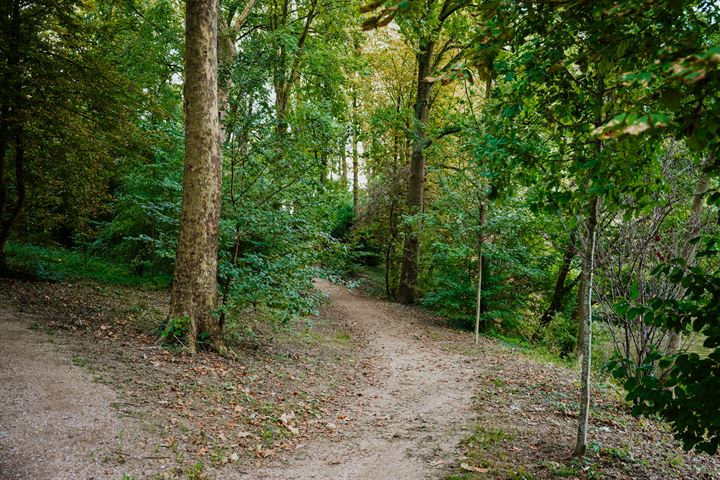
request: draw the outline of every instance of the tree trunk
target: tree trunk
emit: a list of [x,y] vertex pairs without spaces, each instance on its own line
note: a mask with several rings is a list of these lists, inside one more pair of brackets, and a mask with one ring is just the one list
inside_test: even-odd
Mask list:
[[[423,213],[424,205],[425,151],[427,144],[427,125],[432,84],[426,81],[431,72],[431,67],[435,42],[428,39],[417,56],[418,65],[417,88],[414,116],[414,131],[413,144],[408,183],[407,202],[409,215],[416,216]],[[401,278],[398,295],[398,302],[405,304],[410,304],[414,303],[417,293],[419,245],[422,226],[422,220],[418,219],[406,226],[401,272]]]
[[590,241],[590,236],[596,228],[597,224],[597,208],[594,203],[599,199],[593,199],[590,203],[588,216],[585,227],[585,237],[583,241],[583,257],[579,282],[578,293],[578,302],[574,314],[574,320],[577,322],[579,330],[576,351],[576,357],[581,364],[584,351],[585,325],[591,307],[588,303],[588,292],[589,284],[592,272],[590,272],[589,260],[591,252],[589,250]]
[[218,114],[217,79],[217,0],[186,0],[186,24],[184,61],[185,69],[184,101],[185,113],[185,162],[181,222],[173,278],[169,316],[170,321],[180,318],[189,318],[188,349],[192,352],[196,351],[198,338],[206,335],[210,348],[224,352],[221,323],[214,313],[217,306],[217,256],[220,213],[221,178],[220,133]]
[[482,293],[484,261],[483,251],[484,241],[484,228],[487,222],[487,206],[481,203],[479,205],[479,218],[480,232],[478,236],[478,277],[477,286],[476,309],[476,314],[474,334],[475,334],[474,338],[475,344],[479,344],[480,323],[482,311]]
[[586,227],[578,309],[581,329],[578,341],[582,348],[581,357],[582,370],[581,377],[581,392],[578,430],[576,444],[573,455],[577,457],[584,457],[587,447],[587,432],[589,420],[590,396],[591,392],[590,385],[592,333],[592,295],[597,227],[597,221],[599,198],[595,197],[590,202]]
[[347,190],[349,184],[348,179],[348,168],[346,155],[345,144],[340,145],[344,148],[341,150],[341,154],[339,158],[340,164],[340,178],[343,191]]
[[353,89],[353,115],[352,134],[351,138],[352,144],[352,161],[353,183],[353,206],[356,219],[359,214],[359,163],[358,140],[358,132],[357,111],[358,107],[357,102],[357,92]]
[[564,254],[562,263],[560,267],[556,281],[552,298],[548,307],[543,314],[540,320],[540,326],[539,330],[545,327],[551,322],[553,317],[561,308],[565,297],[569,291],[569,287],[566,287],[566,281],[576,250],[576,236],[574,231],[570,236]]
[[0,273],[8,271],[8,267],[5,252],[5,247],[10,235],[13,226],[19,217],[24,207],[26,195],[25,180],[25,160],[24,137],[24,127],[22,123],[18,123],[14,129],[13,140],[15,152],[14,153],[16,183],[15,181],[16,197],[15,203],[7,219],[3,221],[0,230]]
[[[699,234],[701,227],[702,214],[704,205],[705,197],[708,188],[709,178],[707,171],[702,171],[696,186],[691,213],[688,226],[687,239],[681,257],[685,263],[685,269],[688,269],[695,260],[696,250],[696,244],[689,242]],[[671,331],[668,343],[667,353],[671,355],[677,353],[680,348],[682,340],[682,334],[679,332]],[[701,167],[702,170],[708,165],[712,165],[714,161],[714,156],[710,153]],[[683,298],[685,292],[685,288],[681,286],[678,297]]]
[[[9,14],[9,37],[7,47],[7,67],[2,79],[0,95],[3,95],[0,111],[0,274],[8,271],[5,247],[13,227],[23,208],[25,200],[24,149],[24,127],[21,117],[22,103],[22,87],[19,76],[20,19],[20,2],[15,0],[11,5],[3,5],[3,20],[7,19],[5,8]],[[14,153],[16,181],[16,200],[13,208],[7,216],[8,205],[7,200],[7,157],[10,135],[12,135],[15,149]]]

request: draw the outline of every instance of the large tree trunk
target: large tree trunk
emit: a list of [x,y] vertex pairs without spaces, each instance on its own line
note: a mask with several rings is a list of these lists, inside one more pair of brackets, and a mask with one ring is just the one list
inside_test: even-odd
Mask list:
[[218,114],[217,81],[217,0],[186,0],[186,25],[184,61],[185,69],[184,99],[185,103],[185,167],[184,171],[182,213],[172,286],[169,319],[189,318],[188,348],[192,352],[196,352],[198,336],[205,335],[210,347],[218,351],[224,351],[221,323],[214,313],[217,306],[217,256],[220,213],[221,178],[220,133]]
[[[424,204],[425,150],[427,146],[427,123],[429,115],[430,97],[432,86],[426,79],[430,76],[435,42],[429,39],[424,44],[417,56],[418,67],[417,84],[417,90],[414,115],[414,130],[413,145],[408,183],[407,202],[409,215],[417,216],[423,212]],[[407,225],[403,249],[403,253],[400,284],[398,294],[398,302],[405,304],[410,304],[414,303],[417,293],[419,247],[423,220],[419,219]]]
[[592,295],[597,228],[597,221],[599,198],[595,197],[591,200],[589,204],[584,243],[584,249],[578,302],[578,318],[580,322],[580,331],[578,342],[580,349],[582,370],[581,377],[581,392],[578,432],[574,453],[574,457],[584,457],[587,446],[587,432],[589,419],[590,397],[591,350],[592,342]]

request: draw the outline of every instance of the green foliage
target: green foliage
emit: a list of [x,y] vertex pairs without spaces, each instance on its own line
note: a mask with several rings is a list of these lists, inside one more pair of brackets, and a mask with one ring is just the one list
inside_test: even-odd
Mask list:
[[[720,409],[720,400],[717,394],[720,390],[720,271],[708,271],[695,267],[685,270],[683,265],[666,265],[657,270],[657,275],[667,276],[670,281],[686,289],[686,295],[681,299],[655,299],[646,305],[619,305],[631,317],[642,315],[648,325],[659,325],[677,332],[682,332],[685,328],[706,335],[704,346],[711,350],[705,358],[695,353],[682,352],[669,357],[656,350],[651,352],[640,366],[636,366],[622,358],[617,357],[610,363],[610,369],[615,377],[624,381],[628,400],[634,401],[633,414],[638,415],[659,415],[671,423],[677,438],[681,440],[685,449],[693,449],[714,454],[720,444],[720,425],[717,414]],[[716,255],[717,242],[711,242],[703,255]]]
[[574,350],[577,344],[578,327],[576,322],[566,313],[562,312],[558,312],[553,317],[551,321],[540,335],[541,343],[550,351],[556,355],[564,357],[570,355]]
[[170,273],[175,254],[175,248],[179,227],[179,217],[182,186],[182,134],[179,123],[160,122],[153,133],[159,138],[156,144],[150,147],[147,160],[136,165],[122,178],[116,193],[112,218],[104,225],[99,237],[90,245],[93,251],[101,251],[133,266],[138,273],[148,272],[152,275]]
[[164,338],[172,342],[177,342],[181,343],[186,341],[188,333],[190,332],[191,325],[191,321],[189,317],[186,316],[182,317],[170,318],[166,323],[161,335]]
[[86,252],[74,251],[56,247],[51,247],[28,244],[9,243],[7,247],[8,261],[17,271],[27,273],[28,277],[51,281],[70,281],[88,279],[108,284],[137,286],[148,288],[157,288],[166,287],[170,282],[170,276],[166,274],[151,278],[138,276],[128,264],[112,262],[106,258],[97,256]]
[[339,204],[335,211],[335,217],[333,220],[333,224],[329,233],[335,239],[341,241],[347,241],[351,233],[351,230],[355,220],[355,212],[352,203],[345,202]]

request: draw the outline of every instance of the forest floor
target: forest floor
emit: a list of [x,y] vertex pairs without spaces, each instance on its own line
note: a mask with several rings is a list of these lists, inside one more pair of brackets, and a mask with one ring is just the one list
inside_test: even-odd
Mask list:
[[206,352],[193,357],[159,347],[154,341],[168,301],[165,293],[90,283],[49,283],[0,280],[0,479],[180,478],[197,479],[477,479],[492,478],[537,479],[569,478],[586,479],[720,479],[720,457],[682,452],[664,424],[631,417],[618,389],[604,381],[595,385],[588,459],[579,462],[568,459],[576,428],[578,375],[576,371],[489,338],[476,347],[467,333],[449,329],[444,321],[423,311],[375,299],[320,280],[316,285],[330,297],[313,323],[296,322],[286,328],[262,330],[249,316],[246,323],[256,325],[255,336],[246,333],[233,345],[238,357],[230,360]]

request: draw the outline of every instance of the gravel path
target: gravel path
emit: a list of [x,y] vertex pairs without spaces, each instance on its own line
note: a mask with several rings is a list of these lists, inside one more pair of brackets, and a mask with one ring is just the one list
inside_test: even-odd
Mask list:
[[341,431],[337,438],[317,439],[281,464],[252,473],[240,478],[273,480],[288,479],[418,480],[442,478],[448,466],[456,460],[458,442],[467,434],[463,430],[472,420],[470,375],[467,357],[438,351],[438,346],[417,334],[409,315],[400,306],[356,295],[344,288],[319,280],[316,285],[330,294],[331,303],[343,312],[367,336],[369,357],[378,373],[366,390],[357,392],[356,399],[346,410],[352,426]]
[[129,419],[119,419],[113,406],[117,396],[107,386],[95,383],[87,370],[72,364],[72,359],[67,357],[48,341],[47,335],[29,330],[27,323],[19,321],[6,311],[0,309],[0,479],[43,480],[83,480],[106,478],[120,479],[123,475],[140,469],[132,457],[141,462],[143,438],[140,427]]

